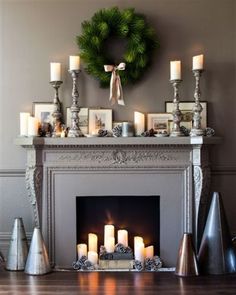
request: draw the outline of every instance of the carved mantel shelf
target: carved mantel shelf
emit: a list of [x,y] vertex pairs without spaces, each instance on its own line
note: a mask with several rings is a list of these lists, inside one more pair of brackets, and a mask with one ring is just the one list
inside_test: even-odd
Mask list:
[[89,171],[105,171],[111,173],[117,171],[133,173],[140,171],[143,173],[150,173],[150,171],[157,171],[157,177],[162,173],[177,171],[182,174],[184,216],[183,219],[183,231],[188,232],[194,232],[196,242],[198,235],[202,231],[204,210],[205,210],[210,186],[210,170],[209,147],[213,145],[220,144],[222,140],[218,137],[168,137],[158,138],[154,137],[104,138],[95,137],[87,138],[42,138],[38,137],[28,138],[22,138],[20,137],[15,140],[16,145],[24,147],[27,152],[26,185],[30,201],[33,207],[35,220],[35,225],[42,225],[44,234],[52,261],[55,261],[55,242],[54,221],[55,215],[54,210],[56,199],[53,180],[56,173],[72,173],[74,174]]

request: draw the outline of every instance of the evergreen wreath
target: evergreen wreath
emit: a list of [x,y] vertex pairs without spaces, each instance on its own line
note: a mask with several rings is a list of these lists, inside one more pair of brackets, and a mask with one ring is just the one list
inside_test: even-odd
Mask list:
[[142,76],[151,63],[152,54],[155,48],[160,47],[154,29],[149,25],[148,25],[144,16],[135,12],[133,8],[121,10],[114,6],[113,8],[103,9],[96,12],[90,21],[84,21],[82,24],[82,34],[77,37],[77,43],[80,49],[80,55],[82,59],[86,64],[85,69],[87,73],[95,77],[100,83],[100,87],[108,87],[110,84],[111,74],[104,71],[104,65],[117,65],[114,60],[110,57],[105,45],[108,40],[112,38],[119,38],[127,41],[124,54],[120,59],[118,63],[123,62],[127,65],[125,71],[120,71],[119,73],[122,85],[124,85],[137,82]]

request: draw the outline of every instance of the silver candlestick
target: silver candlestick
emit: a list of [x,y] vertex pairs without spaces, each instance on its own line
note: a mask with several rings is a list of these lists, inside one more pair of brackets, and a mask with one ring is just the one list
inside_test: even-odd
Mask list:
[[183,134],[181,130],[180,129],[180,123],[182,119],[182,113],[179,108],[179,93],[178,88],[182,80],[178,79],[174,80],[170,80],[170,82],[173,86],[174,90],[174,95],[173,104],[174,106],[172,114],[173,114],[173,127],[171,131],[170,136],[175,137],[183,136]]
[[77,79],[80,72],[80,70],[69,70],[70,75],[71,74],[73,82],[72,95],[72,104],[70,109],[71,111],[71,127],[68,134],[68,137],[82,137],[84,136],[82,132],[79,127],[79,114],[78,116],[80,109],[78,103],[79,93],[77,87]]
[[192,112],[193,110],[193,123],[192,128],[190,134],[190,136],[200,136],[204,135],[204,131],[201,127],[201,113],[203,109],[201,104],[200,101],[201,94],[200,89],[200,78],[203,71],[204,70],[201,69],[197,70],[193,70],[193,72],[195,79],[195,87],[194,96],[195,102]]
[[52,137],[59,137],[60,135],[62,121],[61,104],[59,98],[58,90],[63,82],[61,81],[51,81],[50,83],[55,90],[55,93],[53,101],[53,107],[54,109],[52,114],[53,120],[53,126]]

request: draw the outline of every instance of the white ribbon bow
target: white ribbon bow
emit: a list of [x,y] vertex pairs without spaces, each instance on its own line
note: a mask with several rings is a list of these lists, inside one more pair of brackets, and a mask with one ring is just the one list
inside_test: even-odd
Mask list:
[[121,80],[118,71],[123,70],[125,70],[126,63],[121,63],[117,66],[111,65],[104,65],[104,68],[106,72],[112,72],[111,76],[110,85],[110,97],[109,99],[112,105],[117,102],[120,105],[125,105],[123,97],[123,93],[122,89]]

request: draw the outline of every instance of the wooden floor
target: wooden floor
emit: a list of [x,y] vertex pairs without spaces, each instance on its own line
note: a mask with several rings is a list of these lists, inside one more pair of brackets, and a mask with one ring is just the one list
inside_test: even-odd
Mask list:
[[8,272],[4,270],[0,270],[0,294],[4,294],[25,295],[29,294],[33,295],[38,294],[66,294],[70,295],[77,294],[85,294],[100,295],[98,294],[113,295],[117,294],[126,295],[167,294],[169,295],[174,294],[208,294],[236,294],[236,275],[215,276],[188,278],[181,278],[177,277],[172,273],[127,273],[123,272],[115,273],[103,273],[93,272],[89,273],[63,272],[54,272],[50,274],[42,276],[29,276],[21,272]]

